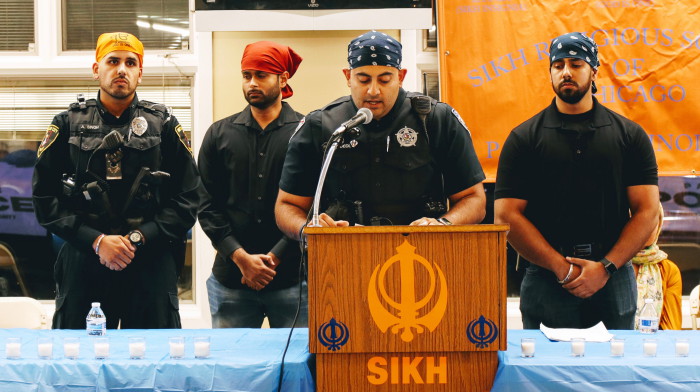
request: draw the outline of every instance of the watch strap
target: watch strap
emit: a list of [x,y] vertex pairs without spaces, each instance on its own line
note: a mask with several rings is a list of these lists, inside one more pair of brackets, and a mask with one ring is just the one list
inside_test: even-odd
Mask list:
[[618,271],[617,267],[613,262],[608,259],[604,257],[600,261],[604,266],[607,272],[611,275]]

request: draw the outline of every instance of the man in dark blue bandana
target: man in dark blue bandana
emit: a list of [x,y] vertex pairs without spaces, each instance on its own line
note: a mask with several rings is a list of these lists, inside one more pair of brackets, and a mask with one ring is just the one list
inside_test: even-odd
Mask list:
[[345,135],[334,157],[324,185],[320,222],[324,226],[346,226],[352,224],[375,225],[426,225],[479,223],[485,214],[484,174],[476,156],[468,130],[455,110],[428,97],[404,91],[402,85],[407,70],[401,68],[401,45],[394,37],[372,30],[352,40],[348,46],[348,68],[343,70],[351,93],[308,115],[291,140],[284,166],[276,208],[277,223],[284,233],[298,239],[304,227],[318,180],[325,147],[334,130],[342,123],[355,115],[361,107],[369,109],[374,117],[370,123],[358,126],[360,132]]
[[633,268],[629,261],[644,246],[644,242],[655,228],[659,199],[657,166],[652,146],[644,130],[637,124],[602,106],[593,95],[599,66],[597,44],[583,33],[569,33],[553,39],[550,46],[550,78],[556,96],[548,107],[513,130],[506,141],[500,156],[495,192],[495,222],[511,224],[508,241],[530,264],[522,284],[520,304],[524,328],[537,329],[541,324],[556,328],[588,328],[602,321],[610,329],[633,329],[636,309],[636,288]]

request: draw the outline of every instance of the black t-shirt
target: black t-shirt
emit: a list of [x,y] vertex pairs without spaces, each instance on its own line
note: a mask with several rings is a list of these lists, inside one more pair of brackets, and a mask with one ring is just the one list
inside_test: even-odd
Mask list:
[[657,164],[652,146],[644,130],[637,124],[602,106],[594,99],[594,108],[590,113],[576,116],[560,115],[553,101],[549,107],[514,129],[507,139],[500,157],[496,182],[495,199],[512,198],[528,201],[525,214],[554,248],[585,243],[600,243],[603,253],[613,247],[629,217],[629,204],[626,189],[632,185],[658,185]]

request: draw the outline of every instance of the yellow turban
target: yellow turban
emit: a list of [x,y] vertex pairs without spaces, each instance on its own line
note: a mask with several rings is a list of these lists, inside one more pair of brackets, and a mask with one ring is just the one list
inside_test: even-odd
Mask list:
[[96,62],[98,62],[108,54],[114,51],[129,51],[135,53],[139,59],[140,66],[143,66],[143,57],[144,51],[143,44],[134,35],[123,32],[115,32],[111,33],[105,33],[99,36],[96,47]]

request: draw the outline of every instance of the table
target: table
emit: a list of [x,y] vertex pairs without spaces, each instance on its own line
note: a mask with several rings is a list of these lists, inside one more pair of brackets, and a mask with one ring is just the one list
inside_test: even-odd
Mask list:
[[[101,361],[94,359],[92,337],[87,336],[85,330],[48,330],[0,329],[0,391],[22,392],[27,391],[37,392],[64,391],[78,392],[89,391],[277,391],[282,354],[290,329],[139,330],[108,330],[107,335],[110,340],[110,357]],[[284,364],[282,391],[314,391],[313,359],[308,350],[308,328],[299,328],[294,330]],[[146,352],[144,360],[129,359],[128,339],[132,336],[143,336],[146,340]],[[193,340],[197,336],[211,336],[211,356],[206,359],[195,359]],[[168,338],[172,336],[185,336],[185,357],[179,360],[170,359]],[[80,337],[80,357],[76,360],[64,358],[63,337]],[[37,338],[45,336],[54,337],[53,359],[38,359]],[[6,341],[8,337],[22,337],[21,359],[6,359]]]
[[[585,357],[577,358],[570,356],[570,342],[550,342],[539,330],[508,330],[508,350],[499,352],[499,365],[492,391],[515,391],[519,392],[536,391],[628,391],[632,392],[659,391],[700,391],[700,333],[696,331],[661,331],[653,335],[645,335],[635,331],[609,331],[616,336],[625,338],[625,352],[622,358],[610,357],[610,343],[586,343]],[[524,337],[534,337],[536,341],[535,358],[521,358],[520,339]],[[686,357],[675,357],[675,340],[679,336],[690,340],[690,355]],[[643,357],[643,338],[653,337],[658,340],[657,357]]]

